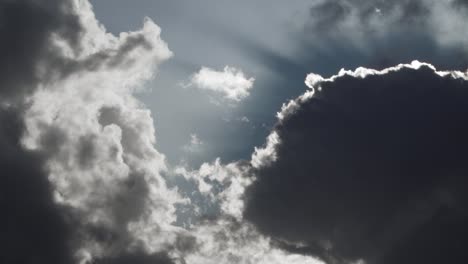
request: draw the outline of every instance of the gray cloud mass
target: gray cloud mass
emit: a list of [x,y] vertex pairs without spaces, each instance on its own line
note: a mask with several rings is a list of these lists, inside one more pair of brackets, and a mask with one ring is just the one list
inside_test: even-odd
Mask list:
[[257,167],[256,181],[247,189],[245,217],[252,222],[265,234],[273,235],[291,251],[313,254],[330,263],[404,263],[463,263],[467,257],[465,248],[468,226],[466,186],[466,146],[468,85],[466,73],[438,73],[429,65],[414,63],[379,72],[362,68],[352,72],[343,72],[327,80],[311,74],[307,82],[314,89],[285,106],[274,130],[278,137],[274,149],[275,160]]

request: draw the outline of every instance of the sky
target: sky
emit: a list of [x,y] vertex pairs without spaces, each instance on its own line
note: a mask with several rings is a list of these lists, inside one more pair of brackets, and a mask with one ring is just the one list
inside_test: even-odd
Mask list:
[[[120,0],[94,0],[93,5],[98,19],[112,33],[138,28],[144,16],[152,18],[162,29],[162,36],[170,45],[175,57],[160,67],[158,77],[145,85],[152,92],[140,94],[141,100],[152,110],[160,139],[157,144],[173,163],[184,162],[195,168],[205,161],[220,157],[227,162],[244,158],[257,146],[262,144],[269,131],[276,121],[275,114],[286,100],[297,97],[307,89],[303,82],[304,76],[311,71],[328,76],[344,68],[355,68],[361,66],[379,68],[392,66],[398,63],[408,63],[414,60],[429,61],[444,69],[463,69],[467,63],[465,57],[466,38],[462,37],[457,40],[439,40],[429,25],[421,29],[417,23],[411,23],[413,28],[402,27],[396,24],[414,10],[408,19],[418,20],[421,14],[417,13],[417,2],[400,1],[405,11],[398,11],[398,4],[389,4],[384,1],[368,1],[368,6],[361,7],[376,21],[383,14],[376,11],[388,9],[389,15],[375,22],[361,14],[350,14],[349,22],[344,23],[349,30],[335,23],[340,23],[340,9],[346,6],[347,1],[324,3],[320,1],[268,1],[214,1],[210,0],[194,1],[174,1],[140,0],[131,2]],[[235,67],[243,71],[247,77],[255,77],[255,83],[247,98],[235,104],[220,101],[196,90],[183,88],[192,75],[204,66],[220,71],[226,66]],[[190,143],[191,135],[195,135],[204,143],[197,153],[187,153],[185,146]],[[461,14],[460,19],[450,23],[460,23],[460,35],[465,31]],[[367,35],[366,30],[383,30],[388,32],[373,32]],[[349,1],[349,8],[359,1]],[[365,12],[360,9],[352,12]]]
[[161,0],[0,0],[0,90],[0,205],[1,263],[96,264],[263,264],[365,264],[466,263],[468,236],[468,152],[468,38],[466,34],[468,2],[463,0],[297,0],[293,1]]
[[[165,1],[140,1],[136,4],[125,1],[111,1],[115,8],[109,9],[109,1],[94,1],[95,11],[101,22],[113,33],[138,27],[143,17],[147,16],[157,20],[162,29],[161,35],[168,43],[172,43],[171,48],[174,52],[174,57],[160,68],[157,78],[145,86],[152,92],[141,94],[142,101],[147,104],[154,114],[155,122],[159,123],[158,133],[161,140],[157,143],[171,161],[177,164],[182,159],[193,166],[198,166],[205,161],[221,156],[226,162],[243,158],[253,151],[253,146],[262,144],[266,135],[275,121],[275,113],[287,97],[293,98],[306,90],[302,77],[308,71],[304,68],[294,87],[278,87],[270,88],[272,81],[280,81],[283,76],[277,76],[281,61],[289,61],[295,51],[288,39],[301,21],[293,21],[295,16],[304,16],[305,0],[295,6],[290,6],[281,1],[266,8],[255,2],[235,3],[231,1],[176,1],[169,3]],[[255,89],[251,89],[247,98],[239,102],[224,101],[193,89],[187,89],[183,84],[188,83],[192,75],[205,66],[221,72],[227,66],[237,68],[243,72],[247,78],[255,78]],[[184,146],[190,143],[190,137],[193,133],[205,144],[197,153],[184,153]],[[272,99],[262,100],[263,96]],[[270,65],[270,61],[279,65]],[[242,140],[243,144],[236,144]],[[233,139],[228,142],[226,138]]]

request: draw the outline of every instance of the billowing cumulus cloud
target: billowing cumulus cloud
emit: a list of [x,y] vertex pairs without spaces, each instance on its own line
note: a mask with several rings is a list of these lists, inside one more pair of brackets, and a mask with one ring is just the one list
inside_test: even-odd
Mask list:
[[466,174],[468,173],[466,148],[468,144],[465,136],[468,132],[468,76],[463,72],[437,72],[433,66],[415,61],[380,71],[362,68],[352,71],[343,70],[328,79],[314,74],[309,75],[306,82],[313,90],[285,105],[273,133],[275,141],[269,140],[263,152],[274,157],[262,166],[254,166],[255,181],[247,190],[244,217],[256,225],[263,234],[271,235],[291,251],[313,254],[330,263],[374,263],[379,264],[402,263],[462,263],[468,258],[464,246],[467,242],[468,220],[465,210],[468,203]]
[[[0,263],[104,263],[164,264],[169,263],[317,263],[315,259],[288,252],[273,245],[268,237],[260,235],[252,226],[242,222],[243,203],[241,198],[249,181],[246,164],[234,163],[223,165],[218,161],[203,166],[199,171],[189,172],[185,170],[186,178],[199,183],[193,191],[210,196],[210,191],[222,186],[212,197],[213,203],[219,203],[220,211],[210,219],[204,219],[187,229],[176,225],[176,206],[199,206],[175,188],[168,187],[166,177],[171,174],[164,157],[155,147],[155,130],[152,114],[134,95],[142,85],[153,77],[159,65],[173,55],[166,44],[160,37],[161,30],[151,19],[145,19],[141,29],[116,35],[110,33],[96,20],[90,2],[81,0],[57,1],[24,1],[5,1],[0,6],[2,14],[2,33],[16,45],[3,44],[1,74],[6,76],[1,82],[0,129],[0,164],[2,168],[0,202],[4,214],[0,222],[2,252],[0,256]],[[226,95],[235,101],[247,95],[253,79],[238,80],[246,77],[235,68],[226,68],[228,82],[233,80],[235,89],[244,89]],[[200,143],[194,135],[192,144]]]
[[[197,191],[208,197],[211,203],[218,204],[222,213],[222,215],[232,217],[241,220],[244,207],[244,204],[242,198],[246,187],[250,185],[252,181],[249,171],[250,168],[246,162],[236,162],[227,164],[223,164],[219,158],[214,161],[215,162],[202,164],[198,170],[189,171],[183,167],[177,167],[174,172],[184,177],[185,179],[194,181],[197,187]],[[206,207],[208,204],[191,204],[198,207]]]
[[[94,17],[91,6],[87,1],[7,1],[0,4],[3,37],[9,41],[2,42],[1,57],[2,90],[2,138],[5,151],[0,160],[5,168],[2,179],[2,203],[5,209],[6,221],[2,227],[8,230],[2,238],[5,254],[0,254],[4,263],[84,263],[88,260],[139,254],[153,255],[165,251],[166,244],[172,242],[178,232],[171,224],[175,218],[173,205],[181,200],[176,192],[167,188],[160,172],[165,170],[164,156],[154,149],[155,144],[153,121],[149,112],[133,97],[133,92],[146,80],[152,77],[157,65],[171,56],[171,52],[159,37],[160,28],[147,18],[141,30],[115,36],[106,32]],[[146,236],[159,234],[168,229],[175,235],[149,241]]]
[[199,72],[195,73],[191,78],[188,86],[193,86],[199,89],[209,91],[218,94],[227,100],[238,102],[245,98],[249,95],[254,83],[255,79],[251,77],[247,77],[241,70],[234,67],[226,66],[221,72],[207,67],[202,67]]
[[[323,262],[316,258],[298,253],[291,253],[276,241],[267,236],[260,234],[253,225],[243,220],[244,202],[244,194],[246,189],[252,182],[251,167],[248,162],[239,162],[224,164],[218,159],[211,163],[204,163],[198,170],[190,171],[181,167],[176,169],[176,173],[196,183],[197,188],[193,189],[208,198],[199,203],[194,199],[190,205],[194,207],[192,216],[199,216],[191,223],[190,233],[195,239],[191,249],[180,253],[186,263],[214,263],[224,263],[228,264],[235,263],[255,264],[262,263],[282,264],[286,263],[297,264],[319,264]],[[215,204],[217,209],[208,213],[203,209],[211,204]]]

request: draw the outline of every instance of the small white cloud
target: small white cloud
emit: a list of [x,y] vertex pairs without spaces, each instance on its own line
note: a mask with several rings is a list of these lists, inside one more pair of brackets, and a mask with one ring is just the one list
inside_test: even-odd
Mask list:
[[191,134],[190,137],[190,142],[182,147],[185,152],[194,153],[202,151],[203,143],[196,134]]
[[242,122],[246,123],[250,123],[250,121],[248,117],[244,116],[239,120]]
[[199,72],[196,73],[191,77],[190,82],[186,87],[194,86],[200,89],[214,92],[222,95],[225,99],[238,102],[245,98],[249,95],[254,83],[255,79],[251,77],[250,78],[246,77],[242,70],[235,68],[236,67],[225,66],[222,72],[206,67],[202,67]]

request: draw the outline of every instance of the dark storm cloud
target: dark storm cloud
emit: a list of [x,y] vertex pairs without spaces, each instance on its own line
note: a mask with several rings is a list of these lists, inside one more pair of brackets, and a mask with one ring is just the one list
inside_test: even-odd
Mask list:
[[[148,197],[148,184],[141,171],[129,172],[129,179],[118,183],[118,192],[114,194],[107,208],[109,215],[115,222],[109,226],[99,223],[90,223],[82,209],[60,201],[67,194],[57,187],[57,181],[69,181],[74,188],[84,188],[69,178],[75,168],[71,161],[74,157],[85,179],[85,170],[92,170],[96,165],[96,160],[103,155],[103,144],[97,134],[86,133],[77,137],[78,147],[73,146],[70,130],[63,122],[50,123],[40,120],[35,128],[31,125],[35,117],[32,110],[39,99],[34,94],[40,86],[47,92],[48,84],[64,81],[59,88],[66,94],[66,78],[89,70],[96,74],[103,74],[99,71],[131,68],[139,58],[133,54],[137,51],[148,51],[148,56],[154,55],[150,50],[162,48],[157,58],[162,61],[170,52],[162,41],[161,47],[153,47],[157,40],[148,38],[154,37],[159,28],[147,20],[145,30],[154,31],[149,33],[143,31],[125,34],[120,39],[113,36],[98,40],[106,41],[106,47],[87,50],[85,37],[103,37],[105,32],[92,32],[95,21],[85,1],[78,4],[72,1],[52,0],[0,0],[0,34],[2,38],[0,45],[0,165],[0,207],[3,212],[0,221],[0,263],[35,263],[68,264],[83,260],[83,247],[95,242],[99,243],[117,257],[110,256],[104,263],[173,263],[163,254],[139,254],[140,246],[132,246],[132,253],[124,254],[134,239],[127,227],[129,222],[136,220],[143,214]],[[123,124],[125,147],[137,153],[140,146],[132,145],[139,136],[138,132]],[[30,147],[23,141],[28,133],[34,133],[39,130],[36,151],[27,151]],[[67,171],[53,178],[50,165],[53,160],[67,165]],[[118,150],[116,146],[109,148],[109,160],[118,160]],[[94,201],[88,211],[93,213],[100,210],[98,201]],[[50,110],[47,105],[41,105],[39,112]],[[88,20],[83,20],[80,12],[87,12]],[[59,103],[62,99],[59,92],[55,98]],[[110,188],[100,191],[103,197]],[[64,42],[65,48],[59,46],[57,41]],[[92,102],[88,100],[83,102],[83,107]],[[53,120],[60,118],[58,113]]]
[[[237,110],[236,114],[248,116],[253,124],[265,124],[268,128],[274,121],[274,114],[286,99],[293,98],[304,92],[303,78],[307,72],[313,71],[325,75],[333,74],[342,68],[355,68],[361,66],[380,69],[400,63],[407,63],[413,60],[427,61],[441,69],[453,69],[464,70],[468,68],[468,42],[464,42],[465,36],[464,27],[460,26],[466,19],[466,8],[452,8],[456,4],[448,4],[443,6],[431,5],[429,1],[407,1],[329,0],[309,2],[309,11],[305,11],[307,19],[299,29],[290,29],[288,45],[281,47],[274,43],[266,43],[242,30],[228,29],[219,30],[225,45],[231,45],[241,50],[245,56],[259,64],[252,68],[264,69],[267,74],[257,74],[255,86],[245,104]],[[234,160],[243,158],[251,152],[252,146],[260,144],[268,133],[267,129],[253,129],[251,133],[245,129],[231,128],[229,131],[240,130],[230,136],[246,143],[241,146],[234,144],[236,151],[232,151],[222,137],[215,145],[218,150],[214,155],[220,155],[226,160]],[[282,32],[280,27],[265,28],[264,32]],[[221,123],[218,130],[206,129],[212,131],[220,131],[224,127]],[[450,36],[444,35],[448,32],[458,32]],[[449,26],[459,24],[460,28]],[[447,24],[439,23],[438,18]],[[255,36],[262,36],[261,31]]]
[[[39,153],[24,150],[20,140],[24,132],[23,116],[24,96],[30,94],[37,86],[41,78],[37,68],[41,62],[54,53],[50,49],[51,34],[59,34],[73,46],[81,30],[77,17],[72,12],[70,3],[65,1],[39,1],[21,0],[15,1],[3,0],[0,4],[0,34],[2,38],[0,45],[0,94],[1,102],[12,106],[0,108],[0,166],[2,171],[0,178],[0,206],[2,213],[0,220],[0,245],[2,249],[0,255],[0,263],[47,263],[56,264],[73,263],[72,230],[68,224],[67,213],[53,202],[52,187],[48,181],[45,166],[45,160],[49,153],[43,152]],[[60,136],[52,135],[44,140],[44,144],[55,145],[60,142]],[[53,152],[55,147],[51,146],[50,151]]]
[[175,263],[165,254],[159,254],[149,255],[144,253],[140,254],[135,253],[133,254],[127,254],[120,256],[116,257],[112,257],[104,259],[97,260],[93,263],[98,264],[153,264],[170,264]]
[[314,254],[331,263],[345,263],[362,259],[373,264],[448,263],[465,263],[468,257],[465,246],[468,242],[467,185],[468,161],[468,82],[460,78],[442,77],[427,65],[417,69],[406,67],[383,74],[368,75],[364,78],[345,75],[330,81],[318,82],[314,96],[306,100],[296,100],[297,108],[278,123],[275,129],[280,142],[275,148],[277,160],[270,165],[260,167],[256,173],[258,179],[247,192],[245,217],[256,225],[263,233],[271,235],[285,248],[295,252]]
[[52,194],[52,188],[47,179],[47,174],[43,165],[44,155],[23,150],[20,141],[23,129],[22,118],[18,111],[14,109],[1,109],[0,114],[0,166],[1,170],[0,183],[0,208],[1,212],[0,223],[0,245],[2,249],[0,253],[0,263],[43,263],[58,264],[73,263],[71,245],[72,241],[71,237],[72,231],[66,222],[65,211],[61,211],[53,201]]

